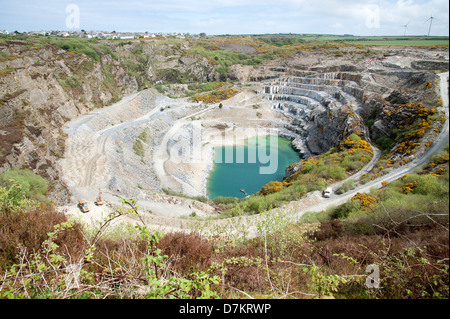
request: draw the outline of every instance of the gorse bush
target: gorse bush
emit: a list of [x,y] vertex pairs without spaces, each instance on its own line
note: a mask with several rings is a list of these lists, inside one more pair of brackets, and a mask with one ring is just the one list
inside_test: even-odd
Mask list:
[[234,96],[238,91],[233,89],[228,89],[226,90],[220,90],[205,94],[193,97],[192,100],[196,102],[214,103],[218,103],[224,100],[226,100]]
[[[432,127],[436,128],[436,124],[440,119],[436,109],[441,106],[441,100],[428,103],[427,107],[421,102],[411,102],[403,104],[397,104],[384,110],[380,115],[387,121],[395,121],[396,124],[393,129],[388,132],[388,136],[374,136],[374,140],[383,150],[388,151],[390,155],[408,155],[416,151],[421,144],[421,141],[425,134],[430,131]],[[397,102],[395,97],[391,100],[392,104]]]
[[273,181],[275,182],[271,182],[262,187],[261,191],[259,193],[263,195],[266,195],[279,192],[286,186],[286,184],[278,181]]

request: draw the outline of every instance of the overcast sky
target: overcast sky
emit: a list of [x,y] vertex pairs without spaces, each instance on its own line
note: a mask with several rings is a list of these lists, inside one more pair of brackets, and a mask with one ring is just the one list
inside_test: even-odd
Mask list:
[[405,31],[404,25],[408,24],[407,35],[423,35],[428,33],[429,23],[425,21],[433,14],[434,18],[430,35],[449,36],[449,0],[290,0],[147,0],[108,1],[89,0],[51,0],[47,1],[31,0],[0,0],[0,30],[16,31],[65,30],[90,30],[119,31],[180,32],[217,34],[305,33],[371,35],[403,35]]

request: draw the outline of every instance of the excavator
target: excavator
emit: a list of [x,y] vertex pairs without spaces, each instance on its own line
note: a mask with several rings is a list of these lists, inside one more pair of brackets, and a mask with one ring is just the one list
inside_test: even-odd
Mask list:
[[96,200],[95,204],[98,206],[100,206],[104,205],[104,201],[101,195],[101,189],[99,189],[99,195]]
[[78,207],[80,208],[83,213],[86,213],[90,211],[90,208],[88,204],[88,201],[84,200],[80,200],[82,201],[79,201]]

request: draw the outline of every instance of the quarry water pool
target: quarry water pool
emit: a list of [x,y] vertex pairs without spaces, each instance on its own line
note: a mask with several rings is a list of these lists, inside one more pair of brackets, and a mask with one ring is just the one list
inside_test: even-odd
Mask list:
[[209,176],[207,186],[207,193],[209,198],[213,199],[220,196],[241,198],[257,193],[263,186],[272,181],[281,181],[285,175],[285,169],[291,164],[297,162],[301,159],[298,153],[292,148],[291,141],[275,136],[263,136],[245,140],[244,145],[224,146],[214,148],[214,166]]

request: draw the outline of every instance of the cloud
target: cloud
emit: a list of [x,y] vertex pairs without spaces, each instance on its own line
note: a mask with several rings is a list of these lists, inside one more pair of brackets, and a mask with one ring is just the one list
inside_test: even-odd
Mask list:
[[339,22],[335,22],[337,23],[334,23],[330,26],[334,29],[341,29],[345,27]]
[[194,19],[190,20],[190,23],[192,26],[204,28],[207,27],[212,27],[223,26],[226,21],[223,19],[216,19],[212,18],[210,19],[202,20],[198,20]]
[[45,1],[25,0],[18,2],[0,0],[2,11],[2,19],[0,23],[0,29],[37,30],[44,29],[64,29],[66,17],[65,7],[72,3],[80,7],[81,28],[90,29],[134,31],[152,31],[205,32],[213,34],[277,33],[281,32],[304,33],[350,33],[360,35],[393,35],[404,34],[401,26],[411,21],[408,27],[409,34],[427,34],[428,26],[424,23],[432,14],[437,18],[433,22],[432,34],[441,35],[448,35],[449,6],[447,0],[314,0],[279,0],[275,1],[261,0],[136,0],[121,1],[115,0],[49,0]]

